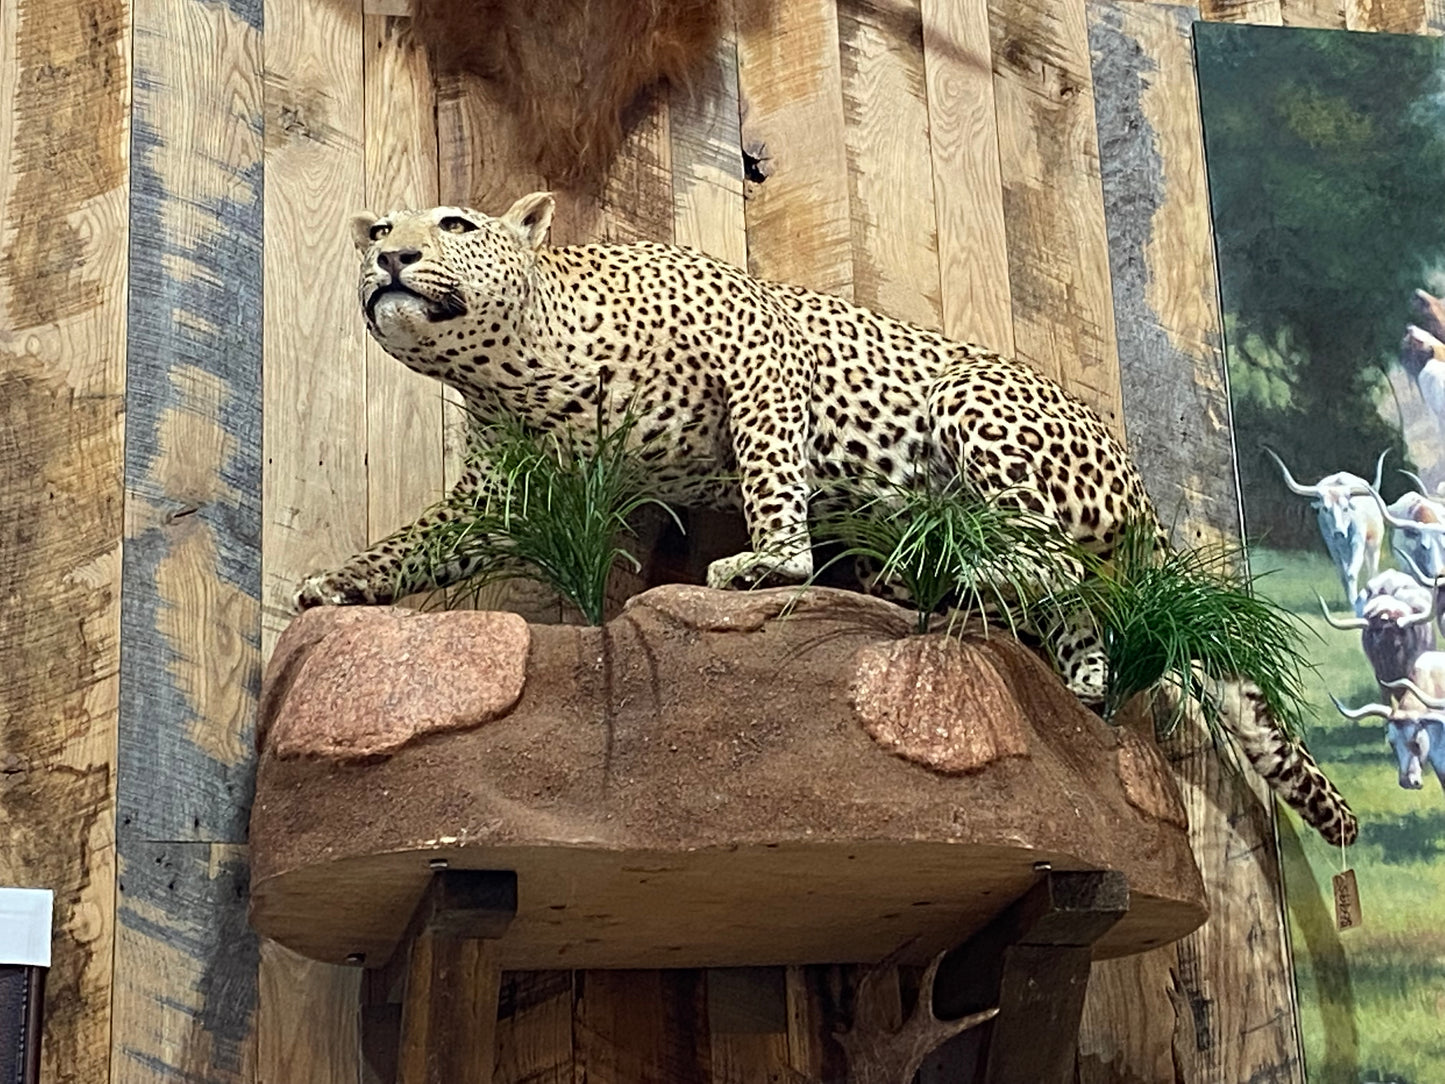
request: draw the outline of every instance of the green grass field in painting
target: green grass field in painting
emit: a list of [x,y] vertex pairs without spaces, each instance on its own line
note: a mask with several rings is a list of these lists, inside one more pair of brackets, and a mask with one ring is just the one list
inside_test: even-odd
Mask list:
[[1264,575],[1259,590],[1294,612],[1310,631],[1309,650],[1319,670],[1306,680],[1312,717],[1307,735],[1311,749],[1362,821],[1361,841],[1347,855],[1358,876],[1365,924],[1343,933],[1334,929],[1331,878],[1341,869],[1341,855],[1288,813],[1280,828],[1308,1078],[1311,1084],[1428,1084],[1445,1079],[1445,838],[1445,795],[1428,768],[1423,790],[1409,791],[1398,787],[1395,760],[1386,743],[1383,722],[1354,723],[1338,715],[1329,699],[1330,691],[1352,707],[1379,698],[1372,673],[1360,649],[1359,633],[1332,629],[1321,617],[1315,592],[1322,594],[1336,615],[1349,615],[1335,570],[1323,553],[1284,553],[1257,547],[1250,550],[1251,572]]

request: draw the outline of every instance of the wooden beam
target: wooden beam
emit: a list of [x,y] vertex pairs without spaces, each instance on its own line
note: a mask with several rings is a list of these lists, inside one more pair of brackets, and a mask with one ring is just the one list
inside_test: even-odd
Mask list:
[[491,1084],[493,1077],[498,996],[501,973],[495,942],[484,940],[454,940],[435,930],[426,930],[411,946],[406,994],[402,1014],[397,1084]]
[[789,1056],[785,968],[755,968],[712,969],[706,973],[708,1022],[711,1054],[711,1084],[742,1084],[785,1079]]
[[694,969],[631,971],[590,971],[579,974],[574,1026],[576,1079],[592,1084],[710,1084],[712,1060],[707,1025],[704,973]]
[[244,846],[192,842],[172,843],[129,841],[123,845],[120,868],[112,1080],[118,1084],[202,1080],[216,1084],[249,1084],[254,1079],[256,1058],[255,1024],[259,944],[245,920],[249,873]]
[[83,1084],[109,1079],[115,893],[116,761],[122,528],[131,12],[127,0],[7,0],[0,8],[0,315],[0,599],[0,827],[0,884],[54,890],[53,963],[47,978],[41,1072],[47,1082]]
[[497,1056],[493,1084],[573,1084],[573,1037],[574,974],[564,971],[517,971],[504,973],[499,998],[496,1037]]
[[406,968],[397,1077],[398,1084],[491,1084],[496,1060],[495,1043],[501,970],[496,940],[504,935],[516,912],[518,882],[514,873],[471,870],[443,870],[434,874],[413,915],[396,963]]
[[724,16],[724,31],[711,62],[691,91],[675,90],[669,100],[672,175],[673,231],[675,243],[694,248],[739,267],[746,267],[747,259],[743,193],[743,169],[738,99],[737,47],[730,4]]
[[1089,976],[1093,944],[1128,911],[1129,891],[1124,875],[1116,871],[1050,872],[967,943],[947,955],[940,966],[934,993],[934,1010],[939,1019],[954,1019],[998,1006],[999,1016],[979,1027],[984,1084],[1069,1084],[1073,1079],[1076,1037]]

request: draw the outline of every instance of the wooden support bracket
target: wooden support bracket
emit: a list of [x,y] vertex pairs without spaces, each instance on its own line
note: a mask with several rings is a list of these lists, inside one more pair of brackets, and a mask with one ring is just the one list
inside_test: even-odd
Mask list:
[[998,1017],[955,1041],[977,1044],[977,1079],[985,1084],[1068,1084],[1072,1081],[1077,1034],[1091,965],[1093,944],[1128,912],[1129,892],[1126,877],[1117,871],[1047,872],[1043,879],[961,947],[944,956],[934,986],[934,1011],[940,1019],[953,1019],[998,1006]]
[[[363,1008],[363,1022],[376,1023],[376,1034],[362,1037],[373,1079],[395,1080],[397,1084],[491,1084],[495,1059],[494,1041],[501,968],[497,944],[517,912],[517,877],[509,871],[441,870],[433,876],[391,961],[372,976],[365,988],[369,1005]],[[399,1038],[393,1040],[396,1015],[384,1006],[396,1000],[401,1000]]]

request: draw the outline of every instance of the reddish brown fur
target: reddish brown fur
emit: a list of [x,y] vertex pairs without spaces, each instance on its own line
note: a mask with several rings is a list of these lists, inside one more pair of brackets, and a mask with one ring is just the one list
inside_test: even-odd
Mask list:
[[440,71],[470,71],[489,81],[512,114],[519,148],[554,185],[595,186],[622,142],[625,113],[642,92],[662,81],[684,87],[713,51],[718,35],[718,0],[415,0],[413,26],[418,38],[429,47]]

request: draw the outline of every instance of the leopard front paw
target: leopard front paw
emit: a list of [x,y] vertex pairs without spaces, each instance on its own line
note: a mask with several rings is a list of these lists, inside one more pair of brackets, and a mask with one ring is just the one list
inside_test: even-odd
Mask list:
[[307,577],[300,583],[293,596],[293,611],[298,612],[317,606],[333,606],[375,604],[380,601],[373,590],[363,581],[333,572],[320,572]]
[[753,551],[745,551],[733,556],[716,560],[709,565],[706,580],[709,587],[720,589],[748,589],[766,584],[789,585],[806,582],[813,574],[811,553],[806,552],[785,558]]

